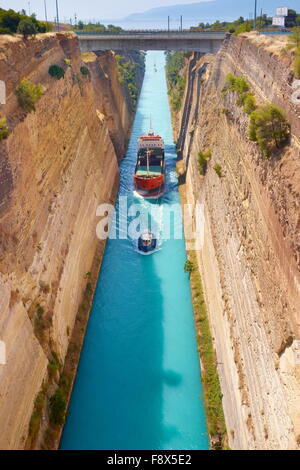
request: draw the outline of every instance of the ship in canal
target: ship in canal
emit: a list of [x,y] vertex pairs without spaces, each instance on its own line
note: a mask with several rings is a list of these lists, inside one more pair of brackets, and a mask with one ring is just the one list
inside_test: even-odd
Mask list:
[[163,195],[165,184],[165,166],[164,141],[160,135],[155,135],[151,127],[150,128],[148,135],[144,135],[139,138],[138,143],[137,161],[135,169],[134,182],[136,192],[141,196],[147,199],[157,199]]

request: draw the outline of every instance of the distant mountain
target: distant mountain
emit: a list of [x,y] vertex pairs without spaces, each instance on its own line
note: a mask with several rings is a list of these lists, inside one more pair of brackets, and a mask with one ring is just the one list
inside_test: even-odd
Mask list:
[[[209,22],[215,22],[216,20],[225,21],[231,21],[236,19],[241,16],[248,18],[250,12],[253,18],[254,0],[213,0],[196,3],[176,5],[151,9],[142,13],[131,14],[123,20],[130,22],[146,22],[157,20],[158,22],[165,21],[168,15],[173,19],[177,19],[183,14],[184,24],[190,23]],[[258,0],[258,14],[260,14],[261,9],[270,16],[274,16],[276,7],[283,6],[287,6],[292,9],[300,11],[300,4],[299,0],[276,1],[272,0]]]

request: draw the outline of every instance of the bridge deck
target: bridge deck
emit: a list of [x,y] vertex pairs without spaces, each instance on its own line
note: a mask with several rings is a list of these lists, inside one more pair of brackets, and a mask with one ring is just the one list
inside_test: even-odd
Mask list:
[[207,32],[195,31],[130,31],[110,32],[106,31],[104,32],[78,32],[78,36],[82,52],[88,51],[107,50],[174,50],[197,51],[205,53],[213,53],[217,52],[227,33],[212,31]]

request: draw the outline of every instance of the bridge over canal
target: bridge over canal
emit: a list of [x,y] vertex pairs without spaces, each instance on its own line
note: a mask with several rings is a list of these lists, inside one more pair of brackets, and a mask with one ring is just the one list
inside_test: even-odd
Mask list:
[[80,47],[82,52],[91,51],[120,50],[161,50],[184,51],[197,51],[203,53],[216,53],[219,49],[227,33],[222,31],[213,32],[189,31],[133,31],[107,32],[78,32]]

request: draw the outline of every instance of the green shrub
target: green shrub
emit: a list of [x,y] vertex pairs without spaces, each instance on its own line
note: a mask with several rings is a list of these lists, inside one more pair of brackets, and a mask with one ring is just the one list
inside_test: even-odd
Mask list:
[[288,40],[288,46],[286,46],[290,49],[295,47],[298,48],[300,47],[300,26],[298,26],[294,28],[292,34],[289,35]]
[[16,96],[17,96],[19,105],[28,113],[35,111],[35,105],[42,95],[43,92],[40,84],[36,85],[29,81],[27,78],[22,79],[20,84],[17,88],[15,92]]
[[200,174],[203,176],[206,174],[208,163],[211,158],[212,154],[211,151],[207,151],[209,152],[199,152],[198,155],[198,166]]
[[243,107],[244,112],[249,115],[256,109],[256,103],[254,95],[250,91],[250,86],[246,80],[242,77],[237,77],[230,73],[226,75],[227,86],[221,91],[223,98],[229,90],[238,94],[238,99],[237,97],[236,103],[238,106]]
[[30,35],[34,35],[37,33],[37,29],[35,24],[34,23],[31,18],[24,18],[19,22],[17,30],[17,33],[22,34],[24,39],[26,40]]
[[251,30],[251,23],[248,21],[246,21],[238,27],[235,32],[235,35],[238,35],[246,32],[250,32]]
[[293,62],[293,67],[294,73],[297,78],[300,78],[300,52],[299,52]]
[[243,103],[243,111],[247,114],[249,115],[257,108],[256,103],[255,97],[250,93],[249,93],[245,95]]
[[220,179],[223,175],[222,174],[222,168],[219,164],[215,164],[213,168]]
[[66,406],[66,400],[65,396],[63,392],[59,387],[55,392],[50,398],[50,420],[52,424],[57,425],[62,425],[64,422]]
[[290,132],[290,127],[282,111],[276,106],[270,103],[259,108],[252,112],[250,117],[249,138],[258,144],[263,154],[268,157],[272,152],[274,150],[283,147],[287,142]]
[[6,117],[2,117],[1,119],[0,117],[0,141],[8,137],[9,133],[9,129],[7,125],[6,124],[7,120]]
[[81,74],[84,76],[90,76],[90,72],[88,68],[85,66],[81,66],[80,69]]
[[193,263],[189,260],[188,259],[185,263],[184,267],[184,271],[187,273],[191,273],[195,271],[195,267]]
[[49,75],[50,75],[58,80],[59,80],[62,78],[64,78],[65,73],[64,69],[59,66],[54,64],[55,65],[51,65],[48,70]]
[[242,94],[248,92],[250,88],[249,84],[247,82],[244,77],[237,77],[235,76],[231,73],[230,73],[226,75],[226,80],[228,83],[228,89],[231,91],[239,93],[237,94]]

